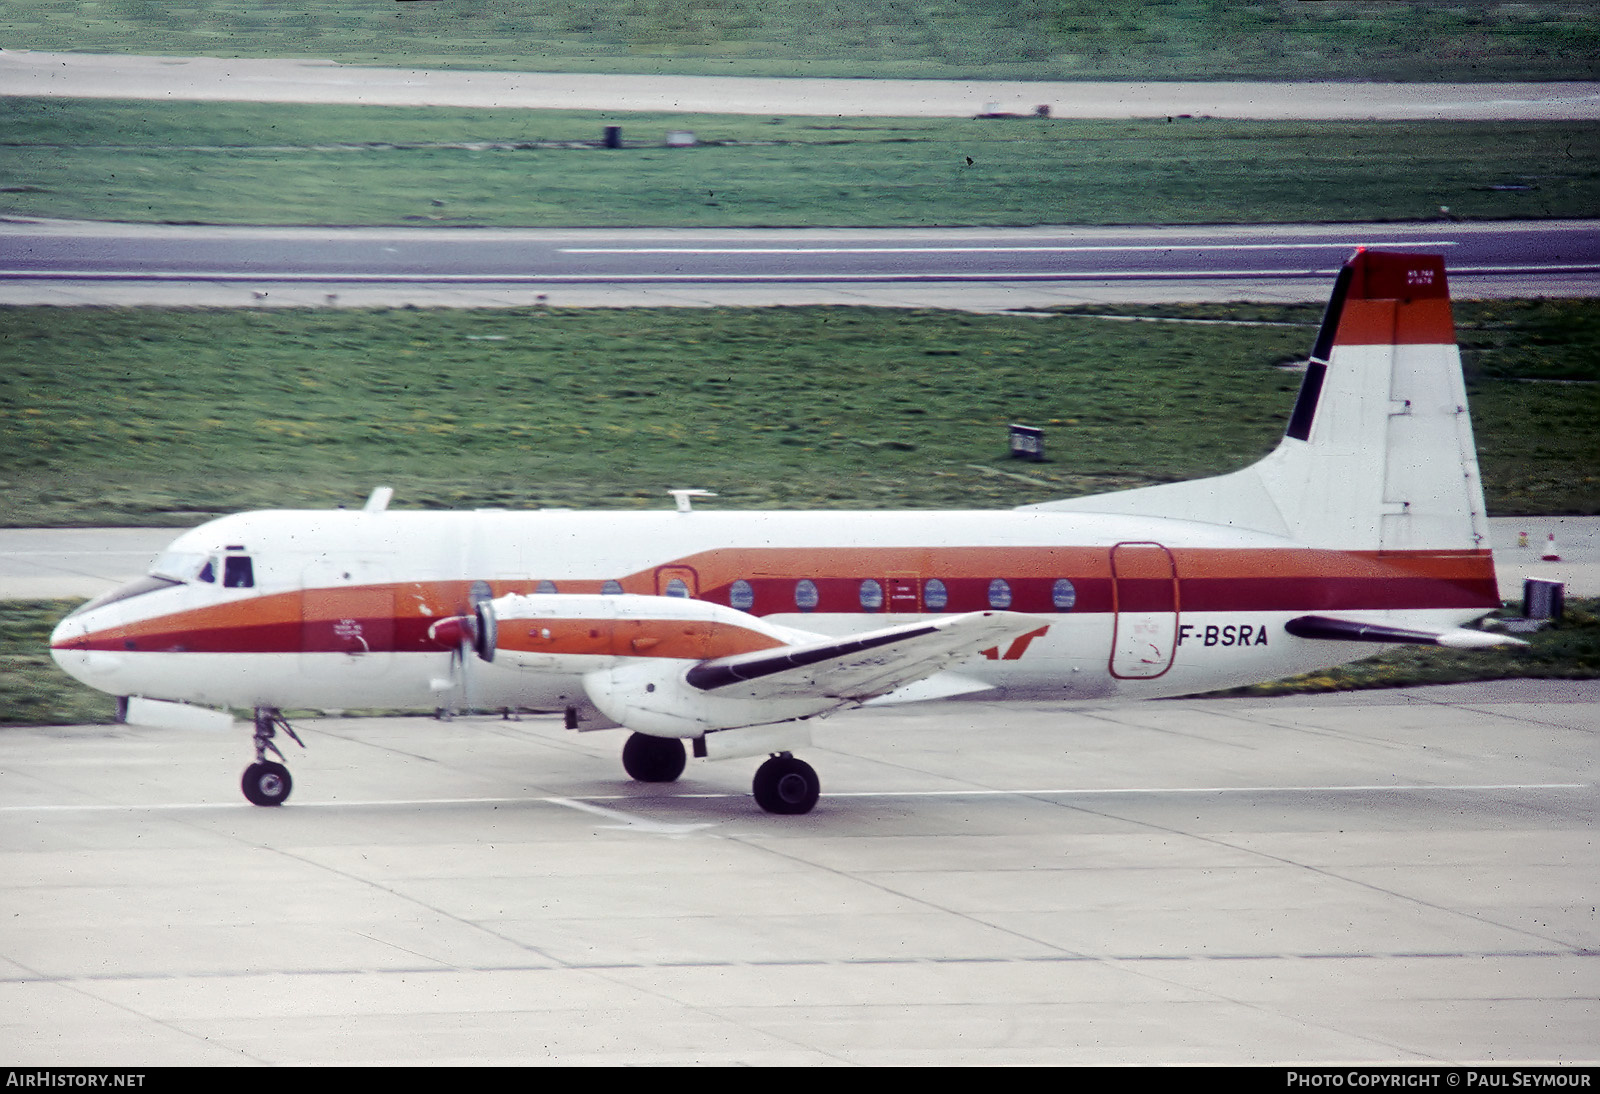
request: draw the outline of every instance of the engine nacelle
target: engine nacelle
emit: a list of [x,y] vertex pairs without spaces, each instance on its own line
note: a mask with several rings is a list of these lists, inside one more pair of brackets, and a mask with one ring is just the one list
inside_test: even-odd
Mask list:
[[713,695],[689,685],[683,677],[689,668],[706,660],[779,648],[819,636],[778,626],[727,606],[686,598],[633,595],[513,594],[479,604],[470,626],[447,628],[437,637],[448,643],[466,636],[483,660],[530,671],[579,675],[594,706],[610,719],[629,728],[661,736],[694,737],[711,730],[786,720],[838,706],[837,701],[815,696],[791,703],[755,702]]
[[753,699],[725,696],[695,688],[684,677],[694,661],[655,658],[624,660],[613,666],[585,673],[582,684],[595,708],[625,727],[656,736],[691,738],[713,731],[785,721],[821,713],[844,705],[839,697],[817,694],[785,699]]
[[478,604],[474,646],[482,659],[524,668],[585,672],[612,664],[615,660],[654,659],[698,661],[775,648],[817,636],[776,626],[730,607],[688,598],[634,595],[514,594]]

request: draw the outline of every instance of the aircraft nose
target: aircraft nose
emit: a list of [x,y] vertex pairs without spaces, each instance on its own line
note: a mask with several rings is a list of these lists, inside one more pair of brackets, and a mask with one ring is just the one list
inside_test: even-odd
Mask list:
[[68,648],[77,639],[83,638],[87,633],[87,629],[80,618],[70,614],[58,622],[50,636],[51,655],[56,656]]
[[82,614],[75,613],[60,621],[54,629],[50,638],[51,657],[60,669],[79,681],[98,690],[112,691],[104,678],[106,669],[114,669],[118,660],[115,655],[88,650],[84,641],[91,629]]

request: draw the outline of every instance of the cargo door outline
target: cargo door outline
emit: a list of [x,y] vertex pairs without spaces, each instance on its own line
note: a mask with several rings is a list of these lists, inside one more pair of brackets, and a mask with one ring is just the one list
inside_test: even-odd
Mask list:
[[687,590],[689,599],[699,599],[698,575],[697,570],[692,567],[680,565],[666,565],[655,569],[655,595],[662,596],[675,595],[668,592],[669,586],[674,579],[681,581]]
[[1156,679],[1171,669],[1176,648],[1180,610],[1178,574],[1175,559],[1166,546],[1150,541],[1128,541],[1114,545],[1109,556],[1112,575],[1113,631],[1109,665],[1110,674],[1117,679]]
[[909,617],[918,615],[923,612],[921,574],[917,571],[890,571],[884,577],[884,612],[888,615],[898,617]]

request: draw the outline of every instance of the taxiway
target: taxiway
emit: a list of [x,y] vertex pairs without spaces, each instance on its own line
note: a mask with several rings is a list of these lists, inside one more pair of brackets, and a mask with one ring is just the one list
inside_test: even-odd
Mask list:
[[310,750],[290,756],[299,786],[281,810],[245,806],[236,791],[248,736],[102,726],[6,730],[0,748],[0,1054],[15,1065],[354,1064],[847,1064],[1594,1063],[1600,1012],[1600,876],[1594,869],[1600,685],[1516,681],[1325,697],[1106,705],[950,706],[843,715],[823,723],[809,757],[823,774],[825,798],[808,817],[765,816],[747,797],[748,762],[698,763],[674,786],[630,785],[617,770],[618,733],[571,734],[553,720],[328,719],[304,724]]

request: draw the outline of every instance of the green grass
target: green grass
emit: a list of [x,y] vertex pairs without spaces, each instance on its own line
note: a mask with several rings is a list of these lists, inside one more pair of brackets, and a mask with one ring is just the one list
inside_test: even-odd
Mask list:
[[[1252,461],[1277,443],[1300,377],[1277,366],[1304,358],[1312,327],[1124,323],[1083,316],[1041,318],[802,306],[794,309],[217,310],[1,308],[0,477],[5,525],[191,524],[209,514],[251,508],[356,504],[378,483],[397,486],[399,506],[660,507],[668,486],[715,489],[723,507],[998,507],[1225,472]],[[1600,304],[1460,304],[1464,337],[1497,340],[1487,358],[1512,376],[1479,376],[1469,386],[1489,506],[1495,514],[1600,513],[1600,384],[1524,380],[1529,340],[1559,328],[1572,342],[1539,347],[1561,374],[1592,376]],[[1023,465],[1007,458],[1006,425],[1014,420],[1045,427],[1048,463]],[[1260,317],[1305,323],[1309,310],[1251,307]]]
[[1430,80],[1594,79],[1600,50],[1600,21],[1582,0],[1453,0],[1451,4],[1208,0],[1144,0],[1112,5],[1079,0],[872,0],[566,0],[514,4],[477,0],[353,4],[342,0],[301,0],[266,5],[258,0],[198,0],[158,4],[143,0],[7,0],[0,22],[7,48],[235,56],[316,56],[357,63],[512,70],[1019,79],[1335,79]]
[[[1595,323],[1595,308],[1584,301],[1527,299],[1455,301],[1454,310],[1465,375],[1469,382],[1487,380],[1600,382],[1600,324]],[[1048,310],[1061,315],[1169,318],[1248,323],[1286,323],[1314,329],[1319,324],[1324,304],[1283,305],[1246,303],[1097,304],[1054,306]]]
[[115,721],[115,700],[110,696],[87,687],[61,671],[51,659],[48,647],[50,634],[57,622],[82,601],[70,600],[0,601],[0,725],[103,724]]
[[[883,226],[1366,221],[1430,219],[1447,205],[1459,219],[1591,217],[1600,209],[1600,127],[1581,123],[1319,123],[1204,120],[1090,122],[1041,119],[828,119],[248,104],[168,103],[0,98],[0,211],[20,215],[142,222],[496,226]],[[703,143],[687,150],[663,147],[666,132],[692,129]],[[599,148],[603,128],[617,122],[630,148]]]

